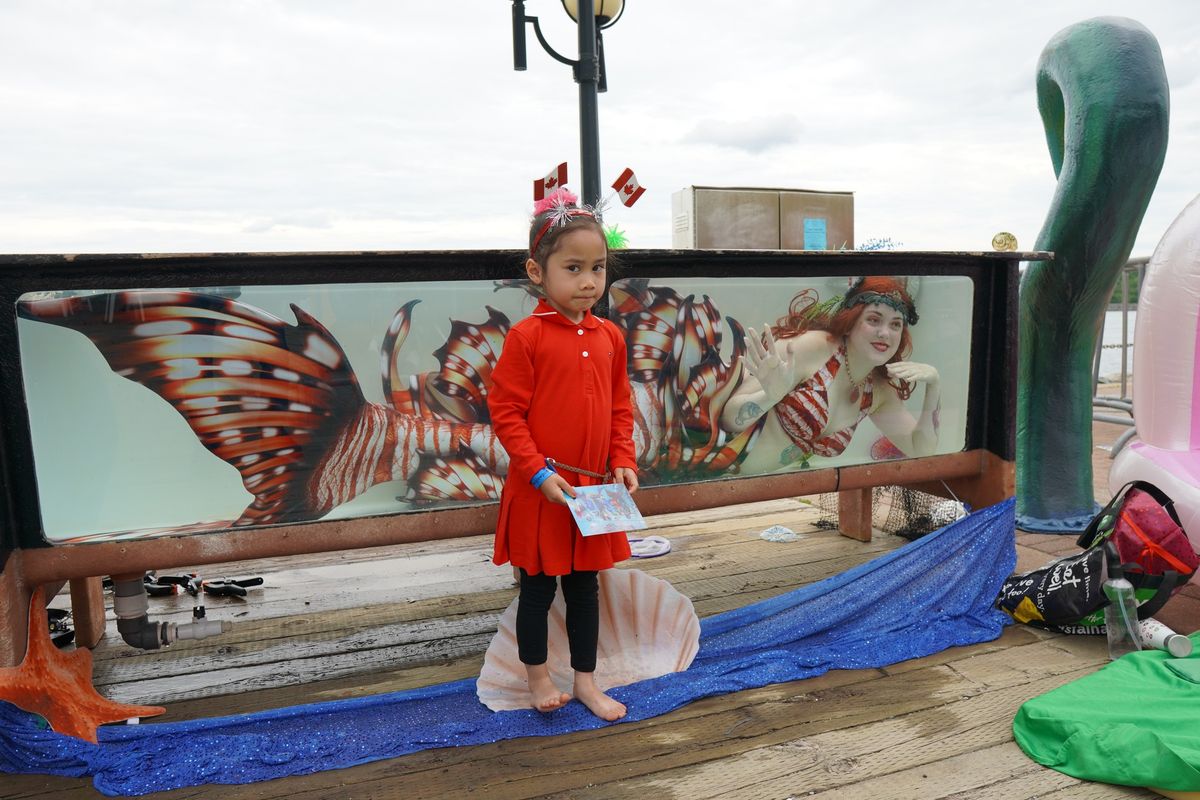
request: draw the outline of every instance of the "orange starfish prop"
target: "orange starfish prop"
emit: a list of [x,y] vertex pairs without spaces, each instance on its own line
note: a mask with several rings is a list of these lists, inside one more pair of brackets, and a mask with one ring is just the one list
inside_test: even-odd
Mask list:
[[119,704],[109,700],[97,693],[92,684],[92,652],[84,647],[70,652],[60,651],[52,642],[45,619],[42,590],[38,587],[31,598],[27,649],[25,657],[20,666],[0,669],[0,698],[26,711],[43,716],[54,731],[97,743],[96,730],[98,725],[138,717],[156,716],[165,712],[165,708]]

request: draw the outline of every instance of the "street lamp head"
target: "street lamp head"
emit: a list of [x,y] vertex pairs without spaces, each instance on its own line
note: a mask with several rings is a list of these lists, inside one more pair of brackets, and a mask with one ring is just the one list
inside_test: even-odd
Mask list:
[[[624,0],[595,0],[594,9],[598,30],[610,27],[614,24],[623,12]],[[578,0],[561,0],[565,11],[572,19],[578,22]]]
[[[525,24],[532,24],[539,43],[552,58],[573,68],[575,82],[579,85],[581,160],[583,171],[583,196],[587,205],[596,206],[600,199],[599,157],[598,150],[597,95],[607,89],[602,29],[613,25],[624,11],[624,0],[561,0],[565,11],[577,23],[579,54],[578,59],[571,59],[556,52],[544,38],[537,17],[525,15],[524,0],[512,0],[513,39],[514,45],[514,70],[526,69],[525,46]],[[587,9],[580,21],[580,8]]]

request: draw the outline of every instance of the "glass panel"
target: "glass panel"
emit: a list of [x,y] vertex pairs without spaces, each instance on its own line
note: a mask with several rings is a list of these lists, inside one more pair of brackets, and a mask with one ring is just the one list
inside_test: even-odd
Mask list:
[[[385,514],[496,498],[507,465],[487,423],[484,393],[507,326],[527,316],[535,303],[520,282],[457,281],[98,292],[27,293],[18,301],[20,347],[45,538],[53,544],[197,532],[249,525]],[[901,403],[883,380],[871,379],[871,403],[863,404],[868,383],[860,380],[858,410],[848,411],[846,376],[829,376],[831,420],[807,452],[786,437],[776,409],[749,425],[725,409],[744,400],[730,323],[757,328],[786,314],[789,299],[806,288],[817,304],[831,303],[846,291],[846,279],[715,279],[619,280],[610,296],[614,315],[634,346],[630,367],[638,409],[635,437],[644,485],[854,463],[901,456],[914,448],[905,432],[922,413],[923,384]],[[933,453],[955,452],[964,446],[972,284],[966,277],[922,278],[912,289],[922,320],[911,329],[914,362],[935,366],[941,377],[940,425]],[[814,335],[779,339],[783,347],[810,346]],[[892,432],[899,450],[881,441],[881,430]],[[851,372],[863,360],[850,348]]]
[[[634,351],[631,366],[635,397],[654,412],[644,416],[665,420],[657,431],[657,457],[642,456],[643,484],[849,465],[916,456],[958,452],[965,447],[973,285],[969,277],[872,278],[852,292],[850,278],[782,279],[670,279],[648,283],[642,279],[619,281],[612,287],[614,314],[624,320]],[[767,381],[778,384],[770,398],[759,381],[740,382],[740,371],[733,367],[742,333],[752,328],[761,336],[771,326],[779,358],[760,367]],[[906,325],[907,291],[911,293],[918,324]],[[887,377],[885,361],[899,374],[921,379],[909,382]],[[899,353],[902,332],[912,345]],[[846,310],[841,304],[847,296],[858,299]],[[926,403],[931,377],[938,387]],[[845,331],[845,337],[821,328]]]
[[[436,352],[452,337],[451,319],[466,322],[453,334],[466,342],[491,333],[499,348],[498,328],[529,314],[535,301],[519,287],[500,287],[491,281],[241,287],[197,291],[71,292],[32,293],[19,299],[19,335],[44,533],[54,543],[226,528],[235,520],[247,524],[400,513],[449,492],[441,469],[462,470],[451,432],[422,429],[430,441],[420,444],[412,420],[436,398],[446,399],[431,376],[414,398],[412,377],[438,371]],[[382,370],[393,364],[397,387],[385,390]],[[389,328],[400,313],[411,324],[392,335]],[[299,326],[291,304],[316,322]],[[472,501],[492,499],[486,488],[469,496]],[[449,456],[444,468],[432,463],[436,456]],[[487,306],[498,311],[490,328]]]

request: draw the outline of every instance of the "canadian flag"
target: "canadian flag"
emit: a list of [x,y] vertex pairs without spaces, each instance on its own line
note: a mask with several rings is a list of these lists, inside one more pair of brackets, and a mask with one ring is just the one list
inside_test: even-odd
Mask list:
[[547,194],[551,193],[565,185],[567,181],[567,163],[563,162],[550,172],[543,179],[534,179],[534,201],[541,201]]
[[626,168],[612,185],[613,189],[616,190],[621,201],[625,206],[630,207],[638,200],[645,191],[639,184],[634,173],[630,168]]

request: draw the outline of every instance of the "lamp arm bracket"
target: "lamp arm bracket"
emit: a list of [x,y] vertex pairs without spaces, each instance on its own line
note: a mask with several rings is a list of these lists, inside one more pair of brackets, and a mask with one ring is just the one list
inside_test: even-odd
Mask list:
[[570,59],[563,56],[553,49],[544,36],[541,30],[539,21],[536,16],[524,16],[526,22],[532,23],[536,37],[543,48],[552,58],[562,63],[576,68],[578,64],[577,60]]

